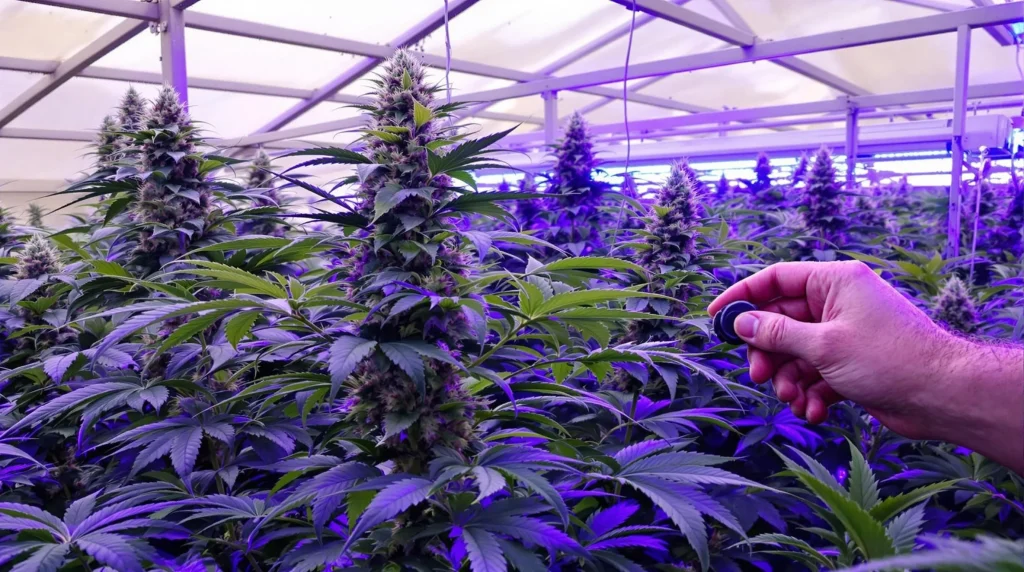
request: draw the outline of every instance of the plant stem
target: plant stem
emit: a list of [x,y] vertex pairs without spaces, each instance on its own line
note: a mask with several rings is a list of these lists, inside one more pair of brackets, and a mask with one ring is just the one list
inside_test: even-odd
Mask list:
[[640,391],[635,391],[633,395],[630,412],[630,418],[629,423],[627,426],[624,438],[624,446],[628,446],[631,439],[638,403],[640,395]]
[[[630,418],[626,430],[624,438],[624,447],[628,447],[632,434],[636,412],[640,395],[640,390],[634,392],[629,415]],[[622,485],[621,482],[617,482],[614,488],[614,492],[616,495],[620,494]]]

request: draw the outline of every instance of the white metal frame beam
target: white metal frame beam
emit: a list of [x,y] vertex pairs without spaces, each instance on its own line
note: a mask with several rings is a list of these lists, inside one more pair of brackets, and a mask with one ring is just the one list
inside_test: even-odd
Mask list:
[[[964,6],[940,0],[890,0],[890,1],[943,12],[956,12],[964,9]],[[1016,41],[1014,36],[1007,26],[990,26],[985,28],[986,32],[998,43],[1002,46],[1006,46],[1015,45]],[[995,5],[991,0],[971,0],[976,7],[982,7]]]
[[[375,57],[366,57],[355,65],[342,73],[326,84],[314,91],[311,97],[305,98],[254,132],[256,134],[278,130],[290,123],[320,103],[374,69],[383,59]],[[396,38],[387,45],[393,49],[397,49],[416,43],[445,25],[446,19],[450,20],[476,4],[480,0],[452,0],[451,4],[445,8],[436,11]]]
[[[541,69],[537,73],[542,76],[549,76],[577,62],[585,57],[607,45],[620,39],[629,33],[631,24],[627,22],[610,30],[604,34],[564,55]],[[641,82],[629,87],[631,101],[653,105],[646,95],[635,93],[661,78],[656,78],[649,81]],[[617,98],[611,94],[601,95],[601,100],[587,105],[578,110],[582,115],[597,109],[616,99],[621,99],[621,94],[616,92]],[[677,101],[677,109],[691,113],[715,111],[711,108]],[[494,102],[486,102],[470,108],[467,117],[476,116],[484,118],[483,111],[492,106]],[[655,16],[641,14],[636,19],[634,31],[656,20]],[[668,0],[678,5],[682,5],[690,0]]]
[[[57,67],[0,110],[0,128],[4,127],[32,106],[65,83],[84,69],[133,37],[147,27],[146,21],[134,19],[133,14],[126,19],[67,59],[59,63]],[[127,10],[132,14],[144,13],[150,15],[157,11],[156,19],[159,19],[159,6],[152,4],[141,4],[126,2],[119,2],[115,5],[120,8],[132,7]],[[109,6],[104,0],[82,0],[94,6],[98,12],[104,13],[103,8]],[[173,7],[183,10],[199,0],[176,0]],[[65,7],[63,0],[47,0],[39,3]],[[122,13],[115,13],[111,15],[126,15]]]
[[[196,12],[185,12],[185,26],[195,29],[330,51],[373,57],[381,59],[389,57],[394,50],[388,46],[356,41],[271,25]],[[126,0],[20,0],[24,2],[44,4],[155,21],[159,20],[158,7],[154,5],[140,4]],[[520,82],[528,82],[543,79],[542,75],[463,60],[451,59],[451,70],[468,74]],[[688,111],[693,107],[667,98],[636,94],[630,100],[662,108]],[[578,91],[600,96],[621,99],[623,95],[615,89],[589,86]],[[430,68],[445,69],[446,57],[430,54],[420,54],[421,61]]]
[[[720,111],[682,116],[668,117],[630,122],[630,131],[636,138],[683,127],[751,121],[782,117],[846,112],[850,107],[865,111],[896,106],[949,102],[955,100],[955,88],[938,89],[851,97],[846,96],[831,100]],[[1018,96],[1024,92],[1024,81],[1007,82],[970,86],[967,91],[967,99],[979,99]],[[507,146],[528,146],[542,143],[536,132],[509,135],[501,141]],[[590,125],[590,132],[595,136],[624,133],[626,126],[622,123]],[[913,109],[893,113],[916,113]]]
[[[303,89],[235,81],[189,76],[188,83],[191,88],[258,95],[303,99],[311,98],[315,90]],[[90,66],[79,72],[78,77],[148,84],[162,84],[164,80],[161,73],[157,73],[97,66]],[[23,58],[0,57],[0,70],[47,74],[53,73],[61,64],[56,61],[27,59]],[[543,125],[542,118],[507,113],[485,112],[477,115],[483,118],[510,122]],[[326,101],[348,104],[367,104],[370,100],[364,97],[338,93],[328,97]]]
[[[645,13],[683,26],[698,32],[717,38],[735,46],[746,47],[751,46],[760,41],[752,29],[727,0],[711,0],[715,6],[732,25],[727,25],[664,0],[636,0],[637,10]],[[863,95],[870,92],[852,83],[815,65],[792,56],[788,56],[773,60],[775,64],[848,95]],[[631,9],[633,0],[610,0]]]
[[[839,113],[857,107],[860,119],[873,119],[911,112],[919,114],[947,113],[954,109],[947,103],[955,98],[955,88],[938,89],[876,95],[807,103],[723,111],[682,117],[647,120],[631,124],[631,135],[642,138],[657,138],[707,133],[720,130],[741,130],[845,121],[846,116]],[[983,101],[984,103],[967,105],[969,109],[1019,108],[1022,103],[1021,96],[1024,91],[1024,81],[976,85],[968,88],[966,99]],[[240,143],[251,145],[256,144],[275,149],[292,149],[302,145],[322,145],[322,142],[301,140],[303,136],[315,134],[309,128],[295,128],[282,134],[297,138],[289,140],[279,132],[263,134],[258,141],[245,141],[239,138],[215,139],[208,140],[208,144],[219,147],[234,147]],[[85,131],[11,128],[0,129],[0,138],[30,139],[64,141],[93,141],[95,132]],[[503,139],[503,143],[532,146],[543,144],[543,132],[511,135]],[[592,125],[598,140],[624,138],[622,124]],[[758,124],[722,126],[718,124],[729,121],[746,121],[795,116],[795,118]],[[868,111],[873,108],[897,105],[916,105],[944,103],[940,105],[906,110]],[[359,126],[359,118],[349,118],[333,122],[332,126],[339,130]]]
[[460,101],[491,101],[529,96],[549,91],[574,90],[621,81],[625,78],[631,80],[770,59],[908,39],[952,32],[962,25],[972,28],[1011,23],[1020,19],[1020,2],[987,7],[966,9],[955,13],[946,13],[839,31],[755,44],[749,47],[739,47],[630,65],[628,78],[622,66],[578,74],[526,82],[518,85],[461,95],[456,98]]
[[127,20],[120,23],[66,60],[60,63],[56,69],[39,80],[0,110],[0,128],[4,127],[24,112],[72,78],[82,70],[131,38],[146,28],[147,23],[135,20]]
[[963,146],[967,109],[967,100],[969,96],[969,78],[970,48],[972,29],[963,24],[957,31],[957,40],[956,63],[953,94],[953,110],[951,154],[952,159],[951,180],[949,195],[947,234],[947,256],[955,258],[960,254],[961,206],[961,186],[964,155]]
[[[180,100],[187,108],[188,102],[188,80],[186,60],[184,29],[184,14],[185,6],[176,6],[174,0],[159,0],[160,20],[158,25],[161,41],[161,61],[163,84],[172,87],[177,91]],[[178,4],[190,4],[187,2],[179,2]]]
[[711,18],[664,0],[611,0],[611,1],[631,9],[635,6],[638,11],[678,24],[734,45],[752,45],[756,40],[756,36],[748,31],[741,30],[721,23]]

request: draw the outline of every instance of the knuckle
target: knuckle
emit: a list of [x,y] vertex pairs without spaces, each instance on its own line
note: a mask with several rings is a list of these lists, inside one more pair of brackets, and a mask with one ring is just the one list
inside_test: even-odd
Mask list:
[[850,261],[843,261],[844,269],[849,274],[854,277],[861,277],[874,274],[873,270],[864,262],[857,260]]
[[783,319],[772,319],[766,321],[761,327],[762,336],[767,345],[775,347],[783,343],[786,338],[787,330],[786,321]]

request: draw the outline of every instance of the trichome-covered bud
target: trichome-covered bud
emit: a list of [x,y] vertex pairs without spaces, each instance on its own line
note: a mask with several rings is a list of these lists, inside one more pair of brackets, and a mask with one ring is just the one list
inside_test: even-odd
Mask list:
[[110,168],[116,163],[120,137],[119,132],[121,130],[120,123],[112,116],[108,115],[104,119],[97,133],[96,143],[97,167],[101,169]]
[[975,304],[965,283],[956,275],[947,280],[934,300],[933,309],[933,315],[936,320],[952,330],[967,334],[973,333],[977,328],[977,312]]
[[32,237],[25,246],[17,255],[17,261],[15,265],[15,279],[37,279],[46,275],[59,273],[62,268],[59,251],[51,245],[49,241],[38,235]]
[[836,174],[830,151],[823,146],[816,154],[811,170],[807,177],[802,200],[804,218],[807,228],[821,237],[830,240],[835,240],[846,226],[846,218],[843,214],[843,203],[840,186],[836,181]]
[[672,165],[669,177],[660,191],[657,203],[647,225],[648,236],[647,241],[650,247],[641,254],[641,264],[653,273],[660,273],[672,269],[682,269],[687,265],[695,251],[695,229],[700,223],[703,213],[694,179],[681,162],[677,162]]

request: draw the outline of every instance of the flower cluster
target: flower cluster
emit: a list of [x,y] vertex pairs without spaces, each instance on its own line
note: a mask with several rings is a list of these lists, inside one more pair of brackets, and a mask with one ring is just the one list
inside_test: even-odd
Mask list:
[[703,209],[696,181],[684,162],[677,162],[672,165],[669,177],[659,193],[653,215],[648,220],[646,241],[651,246],[640,254],[640,264],[650,271],[658,274],[673,270],[681,270],[687,267],[696,251],[694,233],[703,215]]
[[133,213],[135,221],[143,227],[140,233],[137,249],[139,255],[156,258],[180,255],[187,251],[190,243],[203,234],[211,207],[211,194],[206,182],[200,179],[200,158],[197,153],[198,133],[174,89],[169,87],[161,90],[146,114],[144,129],[139,135],[142,139],[139,149],[141,175],[145,177],[139,190]]
[[[470,331],[463,311],[449,303],[431,304],[429,308],[410,303],[430,297],[449,300],[457,295],[458,280],[467,276],[469,261],[454,238],[442,238],[456,230],[450,218],[436,213],[453,195],[447,176],[432,176],[427,164],[427,145],[436,139],[434,91],[426,87],[423,67],[414,54],[401,49],[385,63],[374,99],[375,104],[366,155],[375,166],[372,174],[364,178],[362,189],[365,194],[360,210],[373,220],[372,240],[355,250],[351,281],[356,300],[382,309],[357,328],[358,339],[371,340],[385,349],[366,358],[351,378],[350,417],[366,429],[368,435],[384,435],[382,443],[396,463],[405,470],[421,470],[434,447],[444,445],[461,451],[472,439],[472,427],[468,420],[476,404],[462,389],[458,372],[440,358],[430,358],[427,373],[399,358],[391,344],[419,344],[420,352],[458,352]],[[381,281],[388,276],[403,277],[384,287]],[[399,367],[385,366],[397,358]],[[416,360],[423,359],[413,350]]]
[[[590,191],[592,182],[592,173],[598,164],[594,155],[592,138],[588,131],[588,125],[580,113],[574,112],[569,119],[562,138],[554,151],[555,163],[552,176],[554,180],[554,185],[560,192],[581,191]],[[563,199],[565,205],[571,205],[577,202],[567,199]]]
[[951,330],[966,334],[974,333],[978,326],[976,306],[965,283],[957,275],[948,279],[935,299],[933,305],[933,315],[935,320],[943,324]]
[[19,279],[36,279],[60,272],[63,266],[60,259],[60,252],[45,239],[40,236],[33,236],[21,251],[16,255],[15,271],[14,278]]
[[847,220],[843,213],[843,200],[840,186],[836,180],[836,173],[829,150],[823,146],[816,154],[810,171],[807,176],[801,204],[804,218],[807,228],[821,238],[838,243],[842,232],[846,228]]
[[96,143],[95,141],[97,158],[96,165],[99,169],[106,169],[114,167],[117,161],[119,146],[119,141],[122,139],[119,133],[121,126],[113,116],[107,115],[104,119],[97,133]]

